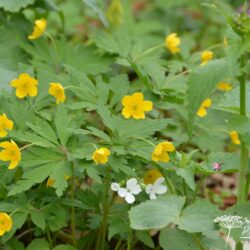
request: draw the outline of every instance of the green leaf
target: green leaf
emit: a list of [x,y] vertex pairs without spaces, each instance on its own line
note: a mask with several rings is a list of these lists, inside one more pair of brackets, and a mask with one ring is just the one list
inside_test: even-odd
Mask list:
[[43,182],[46,178],[50,175],[54,168],[58,167],[62,165],[62,162],[52,162],[33,169],[24,173],[21,180],[20,180],[14,185],[10,187],[10,190],[8,194],[10,196],[12,196],[27,190],[29,189],[35,184]]
[[189,119],[190,123],[192,123],[197,112],[202,102],[211,95],[216,86],[220,81],[224,81],[231,76],[228,71],[228,65],[225,60],[219,59],[221,60],[213,60],[209,62],[204,66],[200,66],[195,70],[191,73],[188,82],[187,105],[189,115]]
[[215,170],[213,170],[213,163],[217,162],[221,164],[221,170],[217,172],[228,173],[237,172],[239,168],[240,160],[240,155],[236,153],[215,152],[214,152],[210,154],[209,153],[207,160],[198,165],[202,168],[198,168],[203,172],[208,173],[215,173]]
[[35,225],[43,230],[45,229],[46,225],[45,219],[43,213],[40,211],[31,211],[31,219],[32,221]]
[[0,3],[0,8],[4,8],[7,11],[13,12],[17,12],[22,8],[24,8],[31,4],[32,4],[36,1],[34,0],[1,0]]
[[12,138],[17,139],[23,142],[33,143],[34,144],[41,147],[47,147],[45,148],[55,147],[55,144],[54,144],[40,136],[36,134],[31,132],[27,132],[21,131],[15,130],[17,131],[11,131],[10,134]]
[[163,228],[170,224],[175,222],[178,218],[180,216],[181,210],[183,206],[185,201],[185,197],[180,197],[173,195],[169,195],[164,197],[160,197],[154,200],[147,201],[138,205],[134,207],[129,211],[129,215],[131,226],[131,228],[138,230],[156,229]]
[[191,234],[188,234],[187,232],[180,230],[176,228],[166,228],[161,231],[159,239],[160,245],[164,250],[178,250],[182,249],[189,250],[199,250]]
[[33,123],[27,122],[27,125],[35,132],[42,137],[48,140],[57,145],[59,144],[57,138],[57,137],[54,131],[51,127],[46,121],[39,118],[36,118],[36,119]]
[[194,168],[191,166],[189,166],[185,168],[177,168],[176,170],[176,174],[181,177],[182,177],[190,189],[193,190],[195,189],[194,172]]
[[76,248],[75,248],[70,245],[59,245],[54,248],[51,250],[76,250]]
[[126,29],[123,28],[119,29],[115,32],[112,35],[104,31],[100,30],[95,30],[91,32],[90,38],[95,42],[97,46],[112,54],[116,54],[120,55],[125,58],[128,56],[131,49],[132,44],[131,37],[129,33]]
[[61,206],[57,204],[50,204],[44,208],[43,209],[44,216],[47,223],[51,231],[54,231],[52,232],[59,230],[63,227],[66,226],[66,213],[62,206]]
[[151,237],[148,232],[142,231],[136,231],[136,235],[139,240],[147,246],[151,248],[154,248],[155,246],[153,241]]
[[28,246],[26,249],[27,250],[50,250],[50,248],[48,242],[44,239],[34,239]]
[[95,13],[96,13],[101,21],[104,25],[106,27],[110,26],[109,25],[105,15],[103,11],[100,7],[96,1],[97,0],[83,0],[94,12]]
[[65,146],[69,138],[71,133],[69,129],[71,120],[71,117],[69,116],[67,111],[63,105],[58,105],[56,112],[55,119],[55,123],[58,136],[62,146]]
[[65,162],[61,162],[61,164],[59,164],[59,163],[55,165],[50,176],[50,178],[54,180],[55,181],[53,185],[53,186],[56,190],[56,195],[60,197],[68,186],[68,183],[66,179],[65,178],[67,172],[67,168],[65,164]]
[[206,200],[199,200],[184,209],[179,220],[178,221],[179,229],[186,231],[190,233],[196,233],[200,232],[204,235],[210,238],[216,238],[216,237],[218,233],[215,226],[214,221],[215,218],[220,215],[220,212],[217,207]]

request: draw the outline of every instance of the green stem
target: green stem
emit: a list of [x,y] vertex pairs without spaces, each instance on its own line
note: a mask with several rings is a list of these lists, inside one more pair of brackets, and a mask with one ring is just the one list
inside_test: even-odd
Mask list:
[[207,175],[202,175],[199,181],[196,186],[196,187],[194,191],[192,202],[193,203],[194,203],[197,197],[197,195],[204,180],[206,176]]
[[176,193],[174,186],[172,182],[164,172],[165,171],[161,171],[165,179],[167,185],[171,193],[174,194]]
[[[240,160],[239,180],[238,185],[238,198],[237,203],[240,204],[244,203],[246,200],[246,180],[248,164],[248,150],[246,146],[244,141],[241,141]],[[241,76],[238,78],[240,83],[240,113],[242,116],[246,116],[246,104],[247,106],[246,99],[246,74],[243,72]],[[241,61],[241,67],[244,68],[246,64],[247,60],[246,61],[246,56],[242,56]]]
[[108,166],[107,168],[106,184],[105,187],[104,194],[103,211],[103,217],[101,229],[101,240],[100,249],[103,250],[105,249],[106,238],[107,226],[109,211],[109,198],[110,180],[110,170]]
[[163,48],[165,45],[163,44],[159,44],[161,45],[157,45],[148,49],[144,51],[139,55],[137,57],[133,58],[134,63],[135,62],[140,59],[146,56],[159,49],[159,48]]
[[193,238],[196,243],[196,244],[200,250],[205,250],[204,245],[203,247],[202,243],[196,234],[192,234]]
[[122,239],[120,238],[116,245],[115,249],[113,250],[119,250],[120,248],[121,242],[122,244]]
[[[71,211],[71,229],[73,244],[75,248],[77,247],[76,234],[76,227],[75,212],[75,208],[76,207],[72,206]],[[72,161],[71,168],[72,173],[71,180],[71,199],[73,200],[75,199],[75,195],[74,178],[74,164]]]
[[53,244],[50,232],[49,228],[48,227],[46,228],[47,238],[49,243],[50,249],[53,249]]
[[127,250],[131,250],[131,243],[132,231],[130,227],[128,234],[127,243]]

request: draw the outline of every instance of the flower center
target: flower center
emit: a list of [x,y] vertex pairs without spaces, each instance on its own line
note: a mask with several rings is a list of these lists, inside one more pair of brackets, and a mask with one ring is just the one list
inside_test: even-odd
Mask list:
[[10,154],[13,158],[14,157],[16,156],[16,151],[12,150],[11,149]]
[[132,110],[134,110],[134,111],[138,109],[138,106],[136,105],[132,105]]
[[28,88],[28,84],[26,83],[25,82],[22,86],[22,88],[26,90]]

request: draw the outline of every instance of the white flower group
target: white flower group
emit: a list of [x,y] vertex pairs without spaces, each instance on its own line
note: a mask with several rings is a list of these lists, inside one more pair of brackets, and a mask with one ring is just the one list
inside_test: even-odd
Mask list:
[[[126,187],[124,188],[119,186],[121,185],[117,183],[112,183],[111,185],[111,189],[116,192],[117,192],[120,197],[125,198],[125,201],[130,204],[132,204],[135,200],[135,195],[138,195],[142,190],[138,182],[135,178],[130,178],[126,183]],[[163,194],[167,191],[167,187],[164,185],[161,184],[166,180],[162,177],[159,177],[153,184],[149,184],[147,185],[145,190],[146,192],[149,196],[151,200],[154,199],[156,199],[156,195]]]
[[119,196],[126,199],[124,200],[131,205],[135,200],[135,195],[139,194],[142,190],[140,186],[135,178],[131,178],[133,179],[129,179],[126,183],[126,188],[122,188],[118,183],[113,183],[111,184],[111,188],[113,191],[117,191]]

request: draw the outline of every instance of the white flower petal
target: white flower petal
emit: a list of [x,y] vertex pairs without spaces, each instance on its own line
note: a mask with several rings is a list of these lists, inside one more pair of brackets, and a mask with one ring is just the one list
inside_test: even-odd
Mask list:
[[119,188],[118,191],[118,195],[121,197],[125,197],[127,193],[127,189],[123,188]]
[[135,201],[135,197],[132,193],[128,192],[127,193],[125,197],[126,202],[130,204],[131,204]]
[[140,193],[142,190],[140,186],[141,185],[136,184],[138,185],[134,186],[134,187],[131,191],[131,193],[136,195]]
[[167,187],[163,185],[158,185],[160,186],[153,187],[154,193],[158,194],[162,194],[166,193],[167,189]]
[[120,187],[121,186],[117,183],[112,183],[111,186],[111,190],[115,191],[119,191],[118,190]]
[[128,189],[133,190],[133,189],[137,184],[137,179],[136,178],[133,178],[129,179],[126,183],[127,190]]
[[163,177],[159,177],[154,183],[154,185],[161,185],[165,180],[165,178]]
[[145,189],[145,191],[148,195],[149,194],[151,193],[153,189],[152,190],[153,185],[152,184],[148,184]]
[[154,192],[151,192],[149,195],[149,196],[151,200],[156,199],[156,196]]

